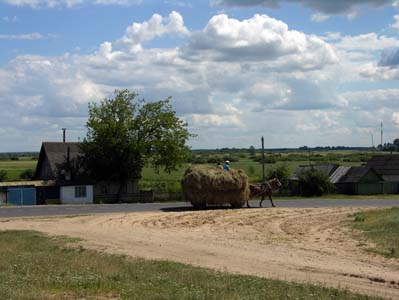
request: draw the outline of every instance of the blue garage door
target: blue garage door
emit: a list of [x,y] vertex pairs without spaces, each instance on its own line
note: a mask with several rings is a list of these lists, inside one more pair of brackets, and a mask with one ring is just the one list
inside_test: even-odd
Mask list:
[[15,188],[9,188],[8,191],[8,195],[7,199],[9,204],[18,205],[36,205],[36,189],[33,187],[19,187]]

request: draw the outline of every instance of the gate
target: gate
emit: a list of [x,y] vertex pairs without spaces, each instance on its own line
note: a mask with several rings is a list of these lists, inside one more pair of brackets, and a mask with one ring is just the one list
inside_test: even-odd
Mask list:
[[33,187],[16,187],[14,188],[8,188],[8,192],[7,201],[9,204],[18,205],[36,205],[36,189]]

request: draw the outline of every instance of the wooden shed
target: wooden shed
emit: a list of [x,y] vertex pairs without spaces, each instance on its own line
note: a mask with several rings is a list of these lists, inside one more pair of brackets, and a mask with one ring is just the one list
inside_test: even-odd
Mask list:
[[56,184],[55,181],[28,181],[6,182],[0,182],[0,197],[1,203],[5,203],[13,205],[33,205],[40,204],[40,191],[45,189],[49,187],[55,187]]
[[384,187],[384,193],[391,194],[395,194],[399,193],[399,155],[395,154],[389,155],[375,155],[367,162],[366,166],[374,169],[383,178],[385,182]]
[[339,167],[330,178],[331,182],[334,183],[339,193],[347,194],[362,195],[369,195],[380,194],[384,193],[384,180],[374,169],[363,166],[359,167]]

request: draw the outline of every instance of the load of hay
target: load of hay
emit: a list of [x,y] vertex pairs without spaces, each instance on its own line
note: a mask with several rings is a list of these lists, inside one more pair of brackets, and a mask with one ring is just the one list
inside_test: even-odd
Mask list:
[[203,166],[193,166],[187,169],[181,182],[185,199],[197,208],[203,208],[207,205],[218,205],[230,203],[232,207],[241,207],[249,198],[249,189],[248,178],[244,171],[232,169],[228,171],[218,168]]

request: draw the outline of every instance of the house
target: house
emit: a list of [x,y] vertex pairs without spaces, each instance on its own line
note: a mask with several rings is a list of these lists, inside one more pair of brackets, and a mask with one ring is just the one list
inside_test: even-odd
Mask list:
[[290,181],[298,181],[299,179],[299,175],[304,172],[310,170],[317,170],[321,172],[327,176],[330,176],[339,166],[336,164],[321,164],[319,165],[307,165],[298,167],[295,171],[289,178]]
[[40,152],[35,174],[35,178],[41,180],[55,180],[57,189],[53,190],[46,188],[42,189],[41,198],[46,204],[50,193],[52,198],[58,196],[59,201],[61,204],[72,203],[93,203],[94,196],[93,191],[94,182],[86,178],[83,178],[74,173],[72,168],[73,162],[77,160],[79,155],[79,143],[71,142],[43,142]]
[[35,174],[35,179],[46,180],[56,180],[59,187],[59,198],[61,203],[69,203],[116,202],[118,197],[118,191],[122,190],[121,198],[124,199],[138,193],[138,184],[132,180],[121,188],[118,183],[107,181],[96,182],[92,179],[78,175],[73,166],[80,154],[79,143],[75,142],[43,142],[40,152],[37,166]]
[[338,192],[344,194],[365,195],[380,194],[384,194],[384,186],[385,184],[383,178],[373,169],[368,167],[362,166],[355,167],[339,166],[335,171],[330,177],[330,182],[335,184]]
[[333,173],[339,166],[336,164],[321,164],[319,165],[306,165],[298,167],[294,172],[288,179],[288,184],[291,194],[295,195],[299,194],[299,176],[304,172],[310,170],[317,170],[321,172],[327,176],[330,177]]
[[297,194],[299,190],[298,182],[300,173],[311,169],[315,169],[320,171],[329,177],[329,181],[334,184],[338,192],[344,194],[355,194],[359,195],[392,193],[394,189],[391,183],[385,181],[383,177],[374,168],[363,166],[356,167],[346,166],[340,166],[332,164],[324,164],[326,165],[303,166],[300,167],[290,176],[289,181],[290,189],[292,193]]
[[381,175],[385,182],[388,183],[385,188],[387,193],[395,194],[399,193],[399,155],[394,155],[376,155],[371,158],[366,164],[366,166],[374,169],[380,175]]

